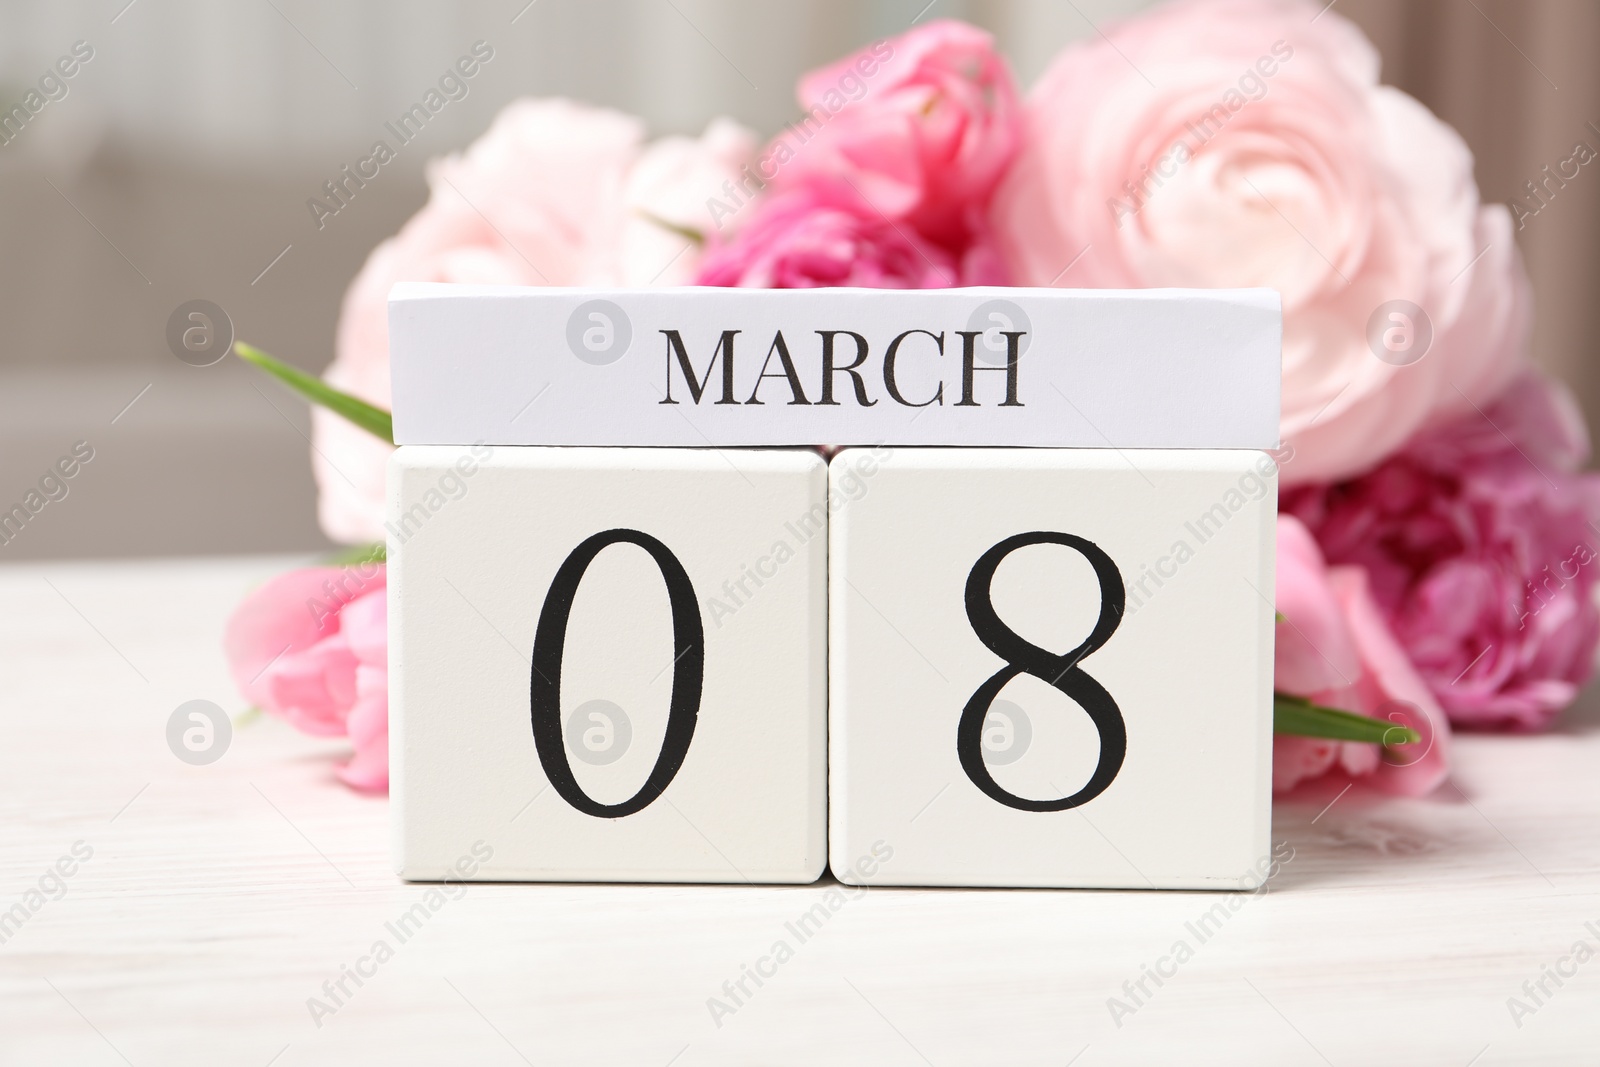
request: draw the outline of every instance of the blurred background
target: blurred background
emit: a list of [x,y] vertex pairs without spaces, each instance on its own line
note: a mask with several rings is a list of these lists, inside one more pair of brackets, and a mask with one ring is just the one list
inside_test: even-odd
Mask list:
[[[239,336],[313,372],[330,361],[340,296],[370,250],[423,204],[425,160],[469,144],[504,103],[520,95],[565,95],[642,115],[656,133],[698,133],[713,115],[727,114],[767,136],[797,113],[792,86],[799,73],[928,17],[961,17],[993,31],[1027,87],[1062,46],[1148,4],[1139,0],[494,0],[343,0],[0,0],[0,107],[8,111],[82,40],[93,53],[22,129],[0,127],[0,158],[0,511],[10,507],[80,440],[95,452],[62,499],[0,550],[0,560],[317,549],[328,544],[315,526],[306,406],[237,360],[191,368],[168,351],[165,324],[179,303],[206,298],[226,310]],[[1600,167],[1584,166],[1576,178],[1531,192],[1580,142],[1600,152],[1600,5],[1590,0],[1336,0],[1330,7],[1361,25],[1384,54],[1384,80],[1411,93],[1459,130],[1473,149],[1484,198],[1526,206],[1519,239],[1537,292],[1534,358],[1575,386],[1591,420],[1600,412],[1600,368],[1591,354],[1600,338]],[[495,48],[495,60],[338,214],[319,230],[305,204],[479,38]]]

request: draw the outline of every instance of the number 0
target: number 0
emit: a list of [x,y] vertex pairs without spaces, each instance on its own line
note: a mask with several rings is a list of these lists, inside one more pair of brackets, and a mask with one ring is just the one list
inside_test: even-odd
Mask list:
[[[576,547],[558,569],[543,603],[533,646],[530,691],[531,720],[536,749],[545,774],[560,796],[578,811],[600,818],[619,818],[636,813],[651,804],[670,784],[686,757],[693,736],[702,695],[704,664],[704,633],[691,580],[678,559],[660,540],[637,530],[615,529],[595,534]],[[605,547],[621,543],[635,544],[649,553],[661,571],[668,593],[673,624],[674,665],[667,724],[660,752],[648,778],[635,796],[616,804],[603,804],[590,798],[577,782],[565,749],[560,713],[560,683],[567,628],[577,589],[590,563]]]

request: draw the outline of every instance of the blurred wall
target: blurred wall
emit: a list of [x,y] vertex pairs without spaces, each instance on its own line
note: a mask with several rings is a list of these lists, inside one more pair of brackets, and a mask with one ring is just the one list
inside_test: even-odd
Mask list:
[[[350,0],[336,5],[287,0],[8,0],[0,6],[0,102],[10,107],[81,40],[94,49],[54,100],[0,151],[0,503],[8,507],[79,440],[96,456],[22,535],[0,548],[0,559],[302,549],[326,545],[314,523],[305,406],[233,360],[199,369],[175,360],[163,337],[168,316],[180,302],[203,297],[225,308],[241,337],[313,371],[327,364],[341,294],[370,249],[423,203],[425,159],[469,144],[504,103],[520,95],[566,95],[642,115],[655,133],[698,132],[712,116],[725,113],[766,134],[794,116],[793,83],[801,72],[920,19],[960,16],[993,30],[1026,86],[1061,47],[1148,0],[819,0],[802,4],[772,0]],[[1384,49],[1388,76],[1460,128],[1477,153],[1486,196],[1505,200],[1582,138],[1600,148],[1600,94],[1591,58],[1600,8],[1586,0],[1336,0]],[[1520,233],[1539,292],[1538,356],[1583,388],[1592,413],[1600,410],[1600,378],[1589,355],[1600,318],[1593,299],[1600,178],[1586,170]],[[318,231],[304,203],[479,38],[493,46],[496,58],[348,207]]]

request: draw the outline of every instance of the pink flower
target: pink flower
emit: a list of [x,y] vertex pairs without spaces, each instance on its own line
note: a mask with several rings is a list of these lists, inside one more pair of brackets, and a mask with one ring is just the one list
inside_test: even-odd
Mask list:
[[325,736],[349,735],[356,753],[338,772],[341,779],[360,790],[385,791],[388,783],[386,573],[384,565],[373,563],[346,568],[310,568],[279,575],[251,593],[234,612],[227,625],[223,644],[236,686],[259,708],[282,717],[306,733]]
[[832,204],[808,192],[802,191],[769,199],[733,243],[714,248],[702,263],[698,284],[763,288],[805,288],[825,286],[851,286],[905,289],[956,286],[958,265],[940,248],[917,240],[869,209]]
[[[771,183],[750,209],[752,216],[732,238],[714,241],[697,279],[701,284],[775,288],[829,286],[917,288],[1002,284],[1007,280],[986,219],[990,198],[1020,144],[1020,114],[1012,78],[988,34],[961,22],[938,21],[866,49],[803,77],[797,90],[805,115],[771,143],[755,165],[755,176]],[[736,210],[719,203],[718,220]]]
[[1277,609],[1284,618],[1277,626],[1275,688],[1319,704],[1393,721],[1416,730],[1423,740],[1386,750],[1372,744],[1283,735],[1274,737],[1273,790],[1284,793],[1301,782],[1332,773],[1367,779],[1389,793],[1424,795],[1443,782],[1448,772],[1449,726],[1440,708],[1389,630],[1368,589],[1365,573],[1358,567],[1327,567],[1314,539],[1296,518],[1281,515],[1278,524]]
[[796,94],[806,115],[773,145],[795,143],[792,162],[784,163],[773,181],[777,191],[802,186],[847,185],[885,217],[908,225],[926,239],[954,251],[968,244],[979,228],[990,197],[1013,157],[1021,140],[1021,113],[1013,80],[1005,60],[994,51],[992,36],[966,23],[942,19],[877,44],[802,77]]
[[1570,703],[1592,670],[1600,623],[1593,596],[1597,578],[1597,525],[1600,521],[1600,477],[1575,473],[1589,454],[1582,417],[1564,388],[1531,374],[1512,387],[1496,404],[1419,438],[1376,470],[1351,482],[1288,492],[1282,504],[1310,526],[1330,561],[1366,568],[1378,604],[1432,691],[1457,725],[1527,729],[1539,728]]
[[[397,235],[376,248],[346,294],[338,332],[336,358],[324,376],[331,384],[387,408],[390,402],[386,301],[391,286],[401,281],[534,285],[636,286],[682,284],[693,278],[700,252],[680,230],[706,231],[715,223],[706,204],[754,152],[754,136],[727,120],[714,120],[700,139],[668,137],[646,147],[642,125],[630,116],[562,101],[527,99],[508,104],[488,131],[462,154],[434,161],[429,169],[430,201]],[[382,540],[384,469],[390,447],[326,410],[315,409],[313,467],[320,489],[319,516],[324,530],[333,540],[350,543]]]
[[[1346,478],[1370,469],[1415,433],[1489,402],[1518,372],[1527,330],[1529,291],[1505,208],[1480,205],[1470,153],[1459,137],[1412,98],[1378,83],[1377,52],[1352,24],[1309,0],[1178,0],[1065,50],[1028,97],[1024,150],[996,196],[994,217],[1006,259],[1017,285],[1271,287],[1281,291],[1284,311],[1282,431],[1298,458],[1283,474],[1288,481],[1312,482]],[[1427,318],[1391,319],[1389,301],[1411,301]],[[1431,348],[1421,348],[1425,324],[1431,324]]]

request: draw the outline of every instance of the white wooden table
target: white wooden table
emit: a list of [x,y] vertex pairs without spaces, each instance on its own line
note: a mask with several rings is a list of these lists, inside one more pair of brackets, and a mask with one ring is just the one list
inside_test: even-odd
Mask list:
[[[331,778],[341,744],[307,738],[269,718],[241,728],[219,763],[193,768],[167,750],[164,725],[177,704],[199,697],[239,710],[218,649],[223,618],[248,587],[292,561],[244,560],[0,567],[0,909],[11,908],[79,840],[94,854],[0,946],[0,1064],[623,1064],[1073,1064],[1146,1063],[1516,1064],[1594,1062],[1600,1057],[1600,959],[1560,963],[1579,939],[1600,952],[1600,701],[1590,699],[1544,737],[1458,737],[1453,787],[1421,801],[1332,795],[1277,806],[1273,832],[1294,854],[1266,892],[1241,898],[1202,942],[1192,929],[1225,897],[1197,893],[873,890],[840,906],[820,932],[801,945],[784,926],[837,888],[476,885],[447,901],[402,944],[387,928],[430,891],[397,882],[387,864],[387,801],[352,794]],[[782,938],[795,953],[718,1024],[707,1005]],[[382,939],[395,950],[318,1026],[307,1004]],[[1556,965],[1573,974],[1535,1003],[1522,988]],[[1171,975],[1133,1002],[1124,986],[1158,964]],[[1537,1010],[1514,1021],[1507,999],[1516,995]],[[1193,958],[1161,962],[1182,939]],[[1137,1009],[1114,1021],[1110,997]]]

